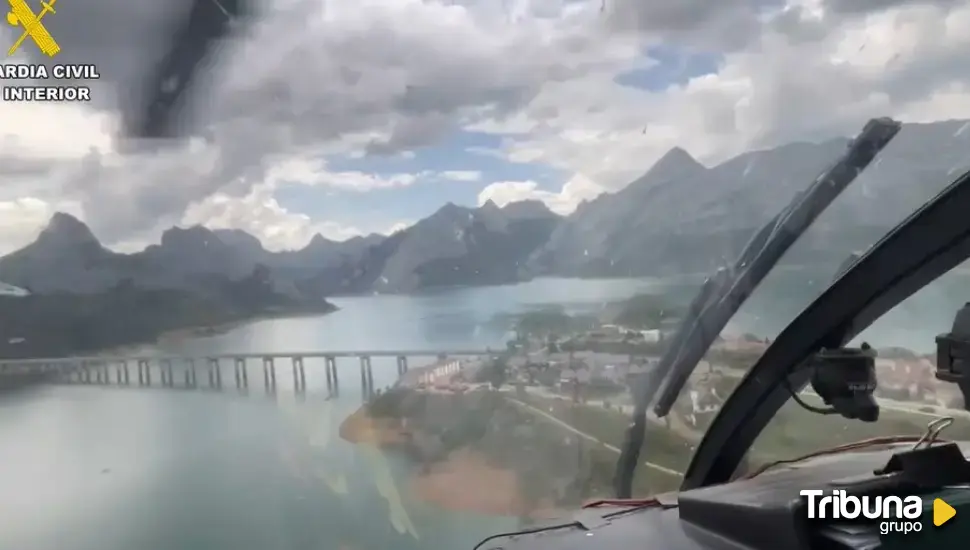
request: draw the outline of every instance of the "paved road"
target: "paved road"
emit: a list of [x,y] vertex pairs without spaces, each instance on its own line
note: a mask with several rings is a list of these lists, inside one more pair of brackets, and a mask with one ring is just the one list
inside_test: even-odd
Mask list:
[[[508,394],[513,388],[506,387],[502,389],[506,399],[529,412],[570,432],[589,441],[596,443],[613,452],[619,454],[620,449],[602,440],[591,434],[582,431],[562,420],[534,406],[519,400]],[[938,418],[955,413],[965,415],[965,412],[942,408],[937,409],[941,412],[937,414],[921,411],[912,407],[887,404],[880,399],[880,406],[884,409],[933,418]],[[548,391],[543,388],[527,387],[526,390],[540,397],[549,398],[564,399],[564,396]],[[648,461],[643,461],[645,466],[670,475],[683,476],[682,472]],[[582,405],[594,407],[603,407],[605,403],[603,400],[590,400]],[[816,394],[809,392],[804,392],[807,396],[820,400]],[[651,418],[651,420],[662,423],[661,419]]]
[[[546,412],[538,408],[507,395],[506,397],[509,401],[542,418],[578,436],[598,444],[617,454],[621,452],[619,448],[607,443],[592,435],[582,431]],[[643,464],[648,467],[667,474],[680,477],[683,473],[673,469],[654,463],[645,460]]]

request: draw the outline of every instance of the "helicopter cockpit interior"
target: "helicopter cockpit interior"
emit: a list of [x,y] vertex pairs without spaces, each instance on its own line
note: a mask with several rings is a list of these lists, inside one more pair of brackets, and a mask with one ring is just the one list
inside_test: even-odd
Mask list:
[[[970,537],[970,524],[959,517],[970,514],[970,464],[964,456],[969,444],[947,440],[948,417],[929,422],[925,433],[873,438],[765,464],[749,472],[741,468],[747,454],[781,409],[791,402],[813,415],[837,416],[852,422],[876,422],[882,412],[873,394],[879,383],[875,366],[876,352],[866,344],[849,346],[865,329],[896,306],[970,258],[970,172],[964,173],[843,269],[832,283],[775,338],[725,401],[697,447],[677,492],[638,499],[630,492],[641,449],[651,446],[644,436],[645,416],[649,407],[659,416],[666,415],[690,374],[723,327],[793,243],[895,136],[901,124],[885,118],[871,121],[851,144],[845,154],[753,237],[733,268],[718,271],[706,281],[656,369],[637,397],[626,446],[622,449],[615,480],[617,499],[593,502],[568,520],[517,532],[496,534],[478,543],[475,550],[569,550],[590,548],[737,549],[803,549],[948,548]],[[227,31],[225,13],[215,13],[211,3],[197,1],[184,27],[175,34],[193,39],[174,40],[172,49],[150,77],[142,108],[129,124],[132,136],[152,138],[173,135],[179,103],[201,61]],[[857,497],[920,496],[918,515],[925,525],[917,532],[900,533],[882,528],[878,520],[809,519],[809,500],[802,491]],[[959,387],[966,410],[970,410],[970,306],[968,296],[953,296],[952,329],[936,338],[936,378]],[[941,527],[933,526],[933,502],[942,498],[958,519]],[[808,405],[798,393],[810,386],[825,406]],[[225,2],[232,15],[248,12],[245,1]],[[156,84],[175,75],[180,85],[170,91]]]
[[[970,258],[970,172],[963,174],[840,271],[833,282],[779,334],[726,400],[699,444],[677,492],[642,499],[630,498],[631,480],[641,446],[650,449],[641,432],[648,406],[659,416],[665,415],[692,370],[720,330],[775,263],[827,205],[894,137],[900,124],[887,119],[875,119],[851,142],[848,152],[752,239],[733,269],[720,270],[706,282],[641,395],[617,469],[616,490],[619,499],[592,502],[570,520],[515,533],[501,534],[482,541],[475,550],[554,550],[631,547],[700,549],[731,548],[947,548],[968,536],[964,521],[934,526],[934,501],[945,501],[951,517],[970,514],[970,464],[965,457],[967,445],[947,440],[946,428],[954,419],[943,416],[928,423],[925,433],[872,438],[765,464],[751,471],[742,471],[745,457],[777,413],[790,401],[811,414],[840,416],[850,422],[876,422],[881,409],[873,394],[878,386],[875,350],[864,342],[850,348],[849,343],[885,313]],[[810,493],[859,497],[918,495],[920,504],[910,517],[921,517],[918,532],[901,533],[875,519],[809,517]],[[963,397],[963,407],[970,410],[970,306],[969,302],[956,310],[951,330],[936,337],[936,379],[957,385]],[[810,405],[798,393],[809,386],[825,406]]]

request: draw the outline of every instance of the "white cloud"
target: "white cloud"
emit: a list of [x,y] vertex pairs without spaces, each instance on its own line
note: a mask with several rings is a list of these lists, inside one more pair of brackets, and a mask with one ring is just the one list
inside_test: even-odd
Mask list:
[[3,149],[2,158],[16,158],[22,161],[37,160],[46,162],[81,159],[92,150],[108,152],[114,149],[113,133],[118,123],[111,114],[82,105],[57,103],[17,103],[0,101],[0,145]]
[[75,215],[79,213],[79,205],[66,202],[54,204],[32,197],[24,197],[7,201],[0,201],[0,255],[8,253],[25,245],[35,239],[40,231],[48,222],[53,214],[58,211],[71,213]]
[[770,146],[797,139],[814,139],[854,133],[871,116],[891,115],[911,122],[970,117],[970,100],[966,93],[967,73],[958,67],[970,62],[970,3],[946,9],[922,3],[847,18],[827,11],[820,2],[795,2],[764,21],[762,29],[746,47],[727,53],[717,73],[694,78],[682,85],[655,92],[625,87],[596,75],[548,84],[526,107],[503,120],[495,119],[476,124],[476,129],[505,135],[505,157],[516,162],[542,162],[585,177],[608,189],[616,189],[630,182],[673,146],[682,146],[706,163],[716,162],[752,148]]
[[[164,5],[116,0],[91,0],[73,14],[67,4],[51,22],[53,34],[65,39],[64,62],[98,58],[103,78],[91,106],[0,104],[1,204],[6,206],[0,241],[13,242],[37,230],[38,216],[64,201],[70,201],[108,244],[155,239],[160,226],[192,219],[252,230],[271,246],[288,247],[318,230],[336,237],[367,228],[339,226],[284,211],[271,192],[282,181],[359,192],[408,187],[424,177],[456,181],[489,181],[497,176],[466,170],[389,175],[333,169],[318,159],[334,155],[357,159],[368,153],[386,153],[405,158],[462,126],[502,136],[500,152],[471,147],[482,154],[500,154],[510,161],[543,163],[569,174],[560,192],[540,191],[533,182],[497,182],[480,194],[497,202],[536,197],[563,213],[600,189],[615,189],[637,177],[668,149],[679,145],[709,163],[750,148],[853,132],[871,115],[890,115],[918,121],[970,117],[970,3],[950,1],[792,0],[766,11],[761,1],[611,0],[601,15],[600,1],[538,0],[499,2],[488,0],[290,0],[276,3],[228,52],[194,111],[194,130],[205,137],[161,153],[130,153],[114,136],[134,72],[145,65],[143,47],[156,40]],[[620,86],[616,74],[656,63],[641,56],[648,45],[725,54],[718,72],[655,92]]]
[[384,230],[378,232],[385,235],[390,235],[402,230],[406,229],[415,223],[412,221],[400,221],[392,224]]
[[326,161],[319,159],[291,158],[274,165],[267,171],[266,181],[274,186],[285,183],[327,187],[349,191],[364,192],[380,189],[410,186],[418,180],[418,176],[414,174],[402,173],[384,176],[356,171],[332,171],[328,169]]
[[243,197],[233,197],[219,193],[189,207],[181,221],[182,225],[202,225],[215,229],[241,229],[259,238],[268,250],[285,250],[301,248],[317,233],[334,240],[345,240],[351,237],[363,234],[360,229],[330,221],[315,221],[305,214],[293,213],[282,207],[274,197],[272,186],[258,185]]
[[574,211],[581,202],[593,199],[605,190],[583,176],[578,175],[566,183],[559,192],[554,192],[538,189],[538,183],[534,181],[512,181],[496,182],[483,189],[478,196],[478,204],[481,205],[490,200],[501,207],[513,202],[529,200],[538,200],[544,202],[552,211],[562,215],[566,215]]
[[441,173],[441,176],[446,179],[458,182],[474,182],[482,180],[483,175],[480,171],[466,170],[448,170]]
[[[412,225],[413,222],[399,221],[376,226],[372,225],[359,226],[343,224],[332,220],[315,220],[305,214],[290,211],[281,206],[273,194],[273,185],[262,184],[252,188],[249,193],[241,197],[234,197],[219,193],[190,206],[179,224],[184,226],[201,225],[214,229],[241,229],[259,238],[266,249],[275,251],[299,249],[307,245],[314,235],[320,234],[329,239],[339,241],[372,233],[389,234]],[[145,242],[128,244],[133,249],[144,249]]]

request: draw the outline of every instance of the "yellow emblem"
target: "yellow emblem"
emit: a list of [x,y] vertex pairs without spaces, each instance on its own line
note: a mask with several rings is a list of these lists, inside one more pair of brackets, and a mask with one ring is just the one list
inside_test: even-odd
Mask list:
[[24,31],[8,51],[8,56],[14,55],[26,38],[30,37],[44,54],[50,57],[54,57],[61,51],[60,47],[48,31],[41,21],[49,13],[56,13],[53,7],[57,0],[41,1],[42,9],[36,16],[25,0],[7,0],[11,9],[6,18],[9,25],[23,27]]

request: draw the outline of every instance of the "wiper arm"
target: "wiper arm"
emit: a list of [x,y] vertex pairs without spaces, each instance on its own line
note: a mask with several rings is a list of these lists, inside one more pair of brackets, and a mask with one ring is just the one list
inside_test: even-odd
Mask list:
[[721,269],[706,281],[692,303],[660,361],[646,378],[643,385],[636,388],[633,418],[621,451],[614,480],[615,490],[619,498],[630,498],[632,491],[632,483],[646,431],[646,412],[659,390],[664,389],[654,411],[659,417],[667,414],[699,362],[731,318],[789,248],[846,187],[872,162],[875,157],[899,132],[901,125],[888,117],[869,121],[858,136],[849,145],[846,152],[753,237],[746,246],[731,269]]
[[170,39],[167,52],[158,64],[146,76],[143,93],[126,123],[129,136],[141,138],[156,138],[179,137],[178,117],[184,98],[189,92],[202,68],[202,64],[214,51],[218,41],[230,35],[232,25],[236,19],[249,16],[253,12],[250,0],[194,0],[190,10],[174,31]]

